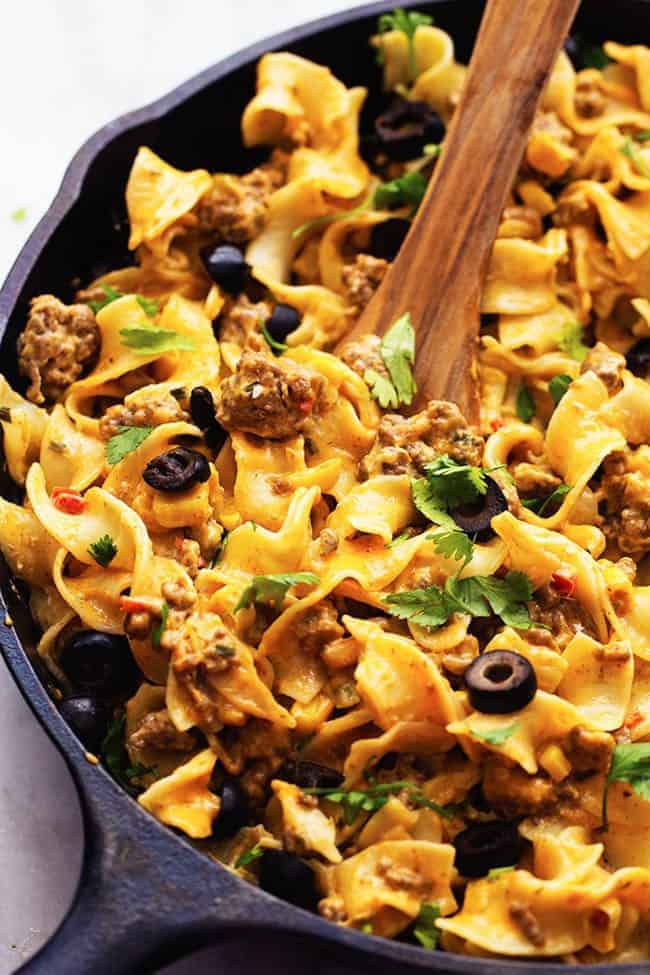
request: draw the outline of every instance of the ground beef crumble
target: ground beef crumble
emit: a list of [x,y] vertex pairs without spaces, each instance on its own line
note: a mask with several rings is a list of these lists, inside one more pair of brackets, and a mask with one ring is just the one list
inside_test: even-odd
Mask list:
[[83,304],[65,305],[52,295],[40,295],[32,300],[27,325],[18,340],[18,359],[20,372],[31,381],[26,397],[35,403],[54,402],[60,399],[70,385],[80,377],[85,368],[89,367],[98,354],[100,341],[94,314],[89,307]]
[[637,452],[627,449],[612,454],[603,463],[603,475],[600,486],[600,510],[604,517],[602,528],[611,547],[638,559],[650,551],[650,479],[645,472],[646,466],[642,455],[637,458]]
[[315,606],[308,609],[294,624],[294,632],[296,641],[300,647],[308,653],[313,654],[320,653],[325,646],[334,640],[342,637],[345,631],[339,623],[336,608],[330,600],[323,600]]
[[136,393],[131,395],[129,403],[119,404],[109,407],[101,418],[99,427],[101,436],[105,439],[109,439],[118,433],[122,427],[156,427],[163,424],[190,420],[190,415],[170,392],[162,392],[154,398],[149,398],[146,387],[140,395]]
[[233,298],[227,298],[218,321],[219,335],[220,341],[235,343],[242,348],[246,346],[251,336],[260,332],[260,326],[271,316],[272,308],[271,303],[267,301],[253,302],[243,293]]
[[196,739],[191,733],[179,731],[173,724],[166,709],[163,709],[146,715],[129,737],[129,745],[137,749],[150,748],[180,752],[189,752],[195,749],[197,745]]
[[371,369],[388,379],[389,375],[380,352],[381,338],[373,334],[368,334],[346,344],[341,353],[341,360],[350,368],[363,378],[367,369]]
[[386,260],[366,254],[358,254],[353,262],[343,267],[342,278],[346,298],[358,315],[364,310],[379,287],[388,269],[389,264]]
[[565,598],[547,583],[536,591],[534,600],[528,604],[530,615],[533,621],[548,627],[559,649],[563,651],[576,633],[583,632],[597,639],[592,619],[588,612],[576,599]]
[[267,217],[269,196],[284,185],[286,180],[288,156],[276,151],[269,162],[240,177],[219,175],[214,178],[213,185],[203,196],[196,207],[200,229],[210,234],[217,235],[220,240],[235,244],[247,243],[259,234],[263,228]]
[[222,383],[216,412],[218,420],[225,429],[246,432],[270,439],[282,439],[296,435],[313,413],[317,411],[325,381],[314,371],[285,358],[278,360],[261,352],[245,350],[242,355],[235,374]]
[[592,372],[599,377],[607,388],[610,395],[619,391],[623,386],[622,373],[626,366],[625,357],[614,351],[602,342],[598,342],[587,354],[581,368],[581,373]]

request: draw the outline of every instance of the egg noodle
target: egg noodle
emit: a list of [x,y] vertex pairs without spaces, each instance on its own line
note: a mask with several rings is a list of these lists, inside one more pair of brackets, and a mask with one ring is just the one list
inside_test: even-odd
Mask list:
[[[433,170],[465,76],[449,36],[420,15],[395,11],[372,38],[393,103],[384,114],[392,134],[358,135],[366,88],[346,88],[327,68],[286,52],[265,55],[241,122],[244,146],[268,148],[268,159],[246,175],[178,170],[143,146],[134,159],[126,192],[134,264],[92,281],[68,306],[52,296],[36,297],[19,344],[19,363],[30,384],[24,398],[0,378],[0,416],[8,471],[25,496],[22,505],[1,500],[0,548],[12,572],[29,585],[42,658],[67,695],[76,693],[60,655],[73,634],[89,630],[127,639],[143,678],[136,692],[116,705],[101,755],[143,808],[250,881],[282,894],[282,872],[299,863],[308,892],[284,889],[284,896],[367,935],[409,938],[427,950],[578,962],[628,962],[650,958],[650,583],[645,557],[650,550],[650,273],[650,49],[611,43],[581,55],[561,53],[546,88],[492,253],[483,295],[480,348],[481,426],[471,429],[454,404],[434,402],[412,415],[414,338],[407,307],[386,337],[351,342],[338,357],[332,351],[371,299],[402,239]],[[414,112],[411,134],[394,117]]]

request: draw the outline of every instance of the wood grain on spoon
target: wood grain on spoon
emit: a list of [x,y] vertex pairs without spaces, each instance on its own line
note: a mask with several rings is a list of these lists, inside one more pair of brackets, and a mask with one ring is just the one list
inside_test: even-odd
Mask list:
[[346,340],[371,332],[383,335],[399,316],[409,311],[416,331],[415,375],[419,390],[411,409],[421,408],[430,398],[456,401],[470,422],[478,421],[479,397],[475,357],[479,327],[481,291],[502,210],[520,164],[541,92],[571,25],[580,0],[489,0],[487,5],[459,105],[454,114],[434,176],[404,244],[375,296]]

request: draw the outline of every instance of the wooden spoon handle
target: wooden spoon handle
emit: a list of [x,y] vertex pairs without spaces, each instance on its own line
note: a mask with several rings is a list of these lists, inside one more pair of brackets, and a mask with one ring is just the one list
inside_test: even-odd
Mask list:
[[572,21],[580,0],[489,0],[458,108],[454,114],[434,176],[404,244],[377,293],[353,330],[353,337],[372,332],[383,334],[399,316],[409,310],[417,333],[416,378],[419,390],[414,408],[435,397],[455,401],[473,423],[478,419],[478,390],[475,355],[479,327],[481,290],[502,210],[521,160],[540,95]]

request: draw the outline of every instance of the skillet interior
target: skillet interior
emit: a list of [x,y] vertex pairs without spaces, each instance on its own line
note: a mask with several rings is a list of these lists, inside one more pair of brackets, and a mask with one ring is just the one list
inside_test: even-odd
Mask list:
[[[26,387],[16,372],[16,338],[24,325],[29,299],[39,293],[53,293],[68,301],[75,289],[103,271],[129,263],[124,192],[130,166],[138,146],[144,144],[181,169],[203,168],[242,172],[256,164],[261,154],[240,147],[240,116],[254,89],[256,60],[265,50],[283,48],[329,65],[346,85],[365,84],[372,90],[363,117],[372,118],[379,95],[379,71],[367,42],[379,13],[394,6],[390,1],[320,21],[264,42],[210,69],[151,106],[110,124],[85,145],[71,164],[57,199],[26,245],[0,294],[1,362],[10,382],[20,391]],[[438,971],[475,973],[520,972],[530,974],[559,970],[553,965],[496,962],[428,955],[403,945],[355,936],[283,903],[281,912],[269,905],[278,901],[250,890],[249,904],[256,896],[261,907],[255,909],[255,921],[278,927],[293,927],[343,945],[355,945],[379,958],[399,960],[407,971],[432,966]],[[0,585],[16,627],[10,632],[0,625],[0,642],[21,689],[73,768],[79,783],[79,745],[55,712],[15,642],[16,634],[32,661],[36,635],[20,589],[10,581],[5,566],[0,566]],[[650,0],[585,0],[575,28],[593,41],[650,42]],[[406,3],[433,14],[437,24],[454,36],[460,60],[468,61],[483,7],[481,0],[437,0],[427,3]],[[86,824],[89,830],[101,829],[100,795],[108,788],[115,802],[107,811],[114,816],[121,803],[125,809],[124,824],[135,815],[154,849],[164,831],[108,781],[96,793],[93,812]],[[648,972],[648,966],[593,966],[595,972]],[[4,470],[0,475],[0,491],[15,500],[16,492]],[[168,842],[182,850],[170,833]],[[229,881],[228,887],[245,885],[239,881]],[[251,913],[238,919],[250,923]],[[223,872],[210,866],[215,875]]]

